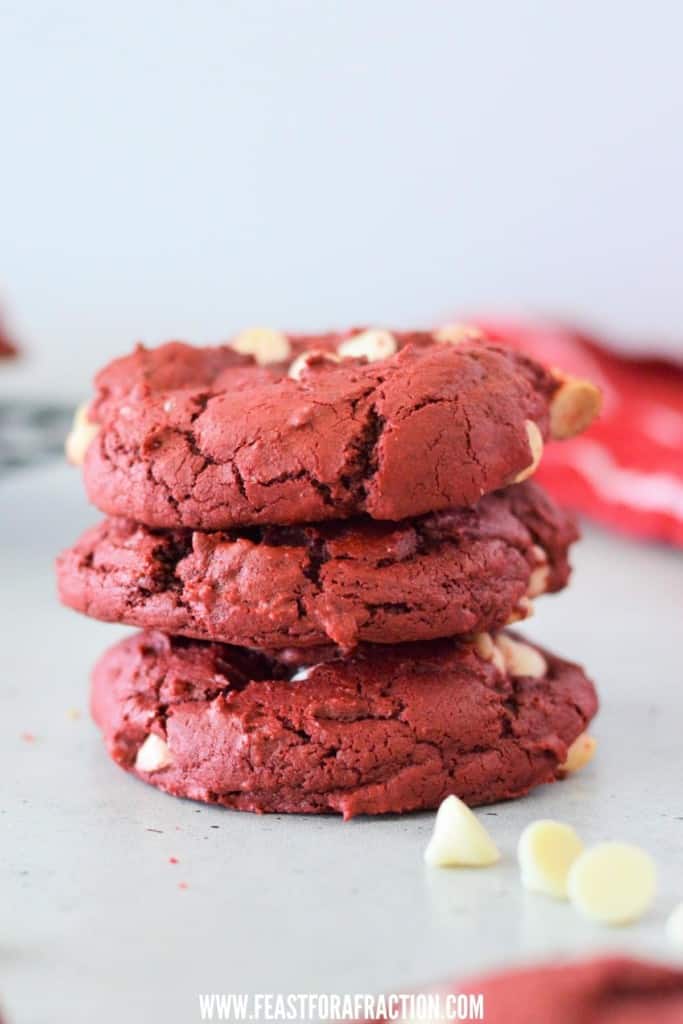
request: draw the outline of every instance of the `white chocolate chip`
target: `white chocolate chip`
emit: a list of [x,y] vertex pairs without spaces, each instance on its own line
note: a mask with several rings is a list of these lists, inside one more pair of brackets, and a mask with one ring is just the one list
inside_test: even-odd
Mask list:
[[151,773],[167,767],[173,762],[168,745],[163,739],[154,733],[150,733],[138,750],[135,763],[136,770]]
[[397,350],[397,345],[394,337],[389,331],[378,329],[368,329],[341,343],[338,348],[339,355],[344,358],[360,358],[364,357],[370,362],[382,360],[394,355]]
[[527,597],[534,598],[543,594],[546,592],[550,573],[550,569],[548,565],[536,567],[530,574],[527,590]]
[[99,432],[100,426],[89,420],[87,415],[88,403],[83,403],[76,409],[71,430],[68,435],[65,444],[65,451],[68,461],[75,465],[81,465],[84,461],[86,452],[91,442]]
[[640,918],[652,904],[656,888],[656,871],[654,863],[648,854],[636,846],[618,842],[605,842],[588,849],[577,858],[570,869],[568,879],[568,890],[569,898],[575,908],[586,917],[602,923],[617,925],[633,922]]
[[547,591],[548,582],[550,574],[550,568],[546,553],[539,545],[534,545],[532,549],[536,564],[530,575],[527,590],[527,597],[534,598],[543,594]]
[[438,342],[445,343],[458,344],[466,341],[477,340],[482,340],[485,336],[483,332],[478,328],[472,325],[464,323],[453,323],[445,325],[434,332],[434,337]]
[[558,370],[553,370],[553,376],[561,384],[551,400],[550,409],[550,432],[552,437],[560,440],[572,437],[586,429],[599,413],[602,401],[601,393],[597,386],[590,381],[566,375]]
[[683,903],[679,903],[674,909],[669,916],[666,923],[666,932],[669,939],[673,944],[683,949]]
[[517,677],[542,678],[547,672],[547,664],[544,657],[536,649],[525,643],[516,640],[504,633],[500,633],[495,638],[494,642],[502,654],[508,674]]
[[531,463],[515,477],[513,482],[518,483],[522,482],[527,479],[535,473],[542,457],[544,445],[541,433],[536,423],[531,420],[525,420],[525,426],[528,442],[532,457]]
[[487,832],[465,803],[452,794],[442,802],[437,812],[433,834],[425,851],[424,860],[431,866],[489,866],[500,859],[500,854]]
[[523,830],[518,845],[518,859],[520,867],[522,883],[529,890],[541,892],[559,899],[567,899],[567,880],[570,867],[583,850],[583,845],[575,831],[571,826],[553,820],[540,820],[532,823]]
[[548,561],[546,552],[544,548],[538,544],[532,544],[531,551],[536,565],[542,565],[547,564]]
[[494,643],[490,634],[486,632],[478,633],[474,638],[474,646],[479,656],[486,661],[491,661],[501,674],[506,674],[506,668],[505,661],[501,652]]
[[567,753],[567,757],[563,765],[560,766],[560,770],[567,773],[573,773],[580,770],[592,760],[596,751],[597,743],[593,737],[586,733],[582,733],[570,746]]
[[301,666],[290,678],[290,682],[303,681],[307,680],[314,669],[318,667],[317,663],[309,666]]
[[341,363],[341,357],[335,353],[318,350],[309,350],[300,354],[291,364],[288,371],[288,377],[299,380],[303,374],[309,367],[325,363],[332,364],[336,364]]
[[244,355],[251,355],[259,365],[266,365],[285,361],[290,357],[291,347],[288,337],[282,332],[268,328],[257,327],[244,330],[232,340],[231,345],[234,350]]
[[528,618],[534,614],[534,606],[527,596],[522,596],[519,600],[517,605],[509,615],[506,624],[511,624]]

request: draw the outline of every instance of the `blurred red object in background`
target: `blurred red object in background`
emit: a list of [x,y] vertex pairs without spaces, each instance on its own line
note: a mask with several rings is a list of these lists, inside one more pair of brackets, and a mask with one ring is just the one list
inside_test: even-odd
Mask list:
[[603,390],[603,410],[597,422],[583,435],[566,442],[547,446],[537,478],[560,502],[611,527],[639,537],[657,539],[683,546],[683,365],[657,358],[625,356],[578,331],[561,326],[472,318],[495,341],[528,353],[548,365],[594,380]]
[[7,335],[1,320],[0,321],[0,358],[5,358],[15,356],[18,354],[18,350],[16,346]]

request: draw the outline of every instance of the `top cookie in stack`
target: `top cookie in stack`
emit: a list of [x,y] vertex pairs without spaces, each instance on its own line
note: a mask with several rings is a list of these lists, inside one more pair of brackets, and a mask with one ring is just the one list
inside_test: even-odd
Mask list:
[[214,530],[240,526],[304,523],[362,515],[381,520],[395,520],[475,503],[485,494],[533,475],[547,437],[566,438],[582,430],[597,412],[598,392],[592,384],[551,374],[527,357],[487,344],[466,329],[455,332],[392,334],[382,331],[301,339],[265,331],[246,332],[231,347],[195,348],[175,342],[150,351],[140,346],[132,355],[112,363],[96,377],[96,395],[86,415],[100,432],[84,463],[88,496],[105,514],[129,517],[149,526]]
[[[529,599],[566,585],[575,524],[530,481],[547,439],[569,437],[586,427],[599,409],[599,393],[592,384],[546,370],[531,359],[490,344],[474,328],[454,326],[432,333],[367,330],[309,338],[260,329],[245,332],[229,345],[201,349],[178,343],[137,351],[111,364],[97,376],[95,398],[80,414],[67,448],[73,461],[82,461],[89,498],[111,518],[88,532],[59,561],[60,592],[64,602],[95,617],[161,631],[135,637],[106,655],[95,675],[94,709],[116,759],[171,792],[250,809],[377,811],[432,806],[449,791],[479,802],[519,793],[553,776],[596,707],[592,688],[580,671],[496,631],[529,613]],[[385,735],[382,757],[366,726],[377,715],[376,698],[401,685],[402,671],[411,683],[378,717],[404,737],[400,753]],[[165,678],[192,662],[193,716],[159,697]],[[344,738],[328,737],[318,758],[313,737],[352,691],[364,709],[343,710]],[[264,700],[270,715],[268,764],[253,756],[246,764],[235,751],[263,740]],[[197,716],[201,704],[214,715],[217,700],[227,716],[219,747]],[[165,747],[151,771],[141,752],[150,736]],[[484,687],[477,711],[454,717],[447,704],[470,707],[476,687]],[[422,725],[410,720],[418,697],[422,703],[436,683]],[[129,713],[131,694],[147,694],[139,722]],[[432,727],[438,737],[438,767],[426,757]],[[201,779],[193,768],[207,746],[213,753]],[[307,770],[303,772],[291,745],[306,744]],[[503,757],[507,729],[518,737]],[[335,771],[329,769],[329,746],[336,750]],[[355,753],[344,767],[345,742]]]

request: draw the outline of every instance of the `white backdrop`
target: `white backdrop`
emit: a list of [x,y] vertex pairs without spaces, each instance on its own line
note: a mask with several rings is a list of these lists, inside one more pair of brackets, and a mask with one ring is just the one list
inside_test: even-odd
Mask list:
[[217,340],[252,322],[311,329],[356,322],[423,324],[457,310],[530,311],[568,316],[639,343],[681,346],[683,238],[683,95],[681,65],[683,5],[675,0],[555,0],[185,0],[35,0],[0,0],[0,298],[32,357],[22,369],[0,373],[4,386],[80,394],[97,364],[139,339]]

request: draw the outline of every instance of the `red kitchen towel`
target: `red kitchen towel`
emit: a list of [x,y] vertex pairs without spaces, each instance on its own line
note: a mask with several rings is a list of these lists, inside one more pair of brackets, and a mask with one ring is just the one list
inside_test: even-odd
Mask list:
[[537,478],[562,503],[609,526],[636,536],[664,540],[683,547],[683,365],[657,358],[624,356],[606,348],[594,339],[570,328],[493,320],[478,317],[473,320],[496,341],[532,355],[548,365],[594,380],[603,390],[603,409],[599,418],[585,434],[571,440],[547,446]]

